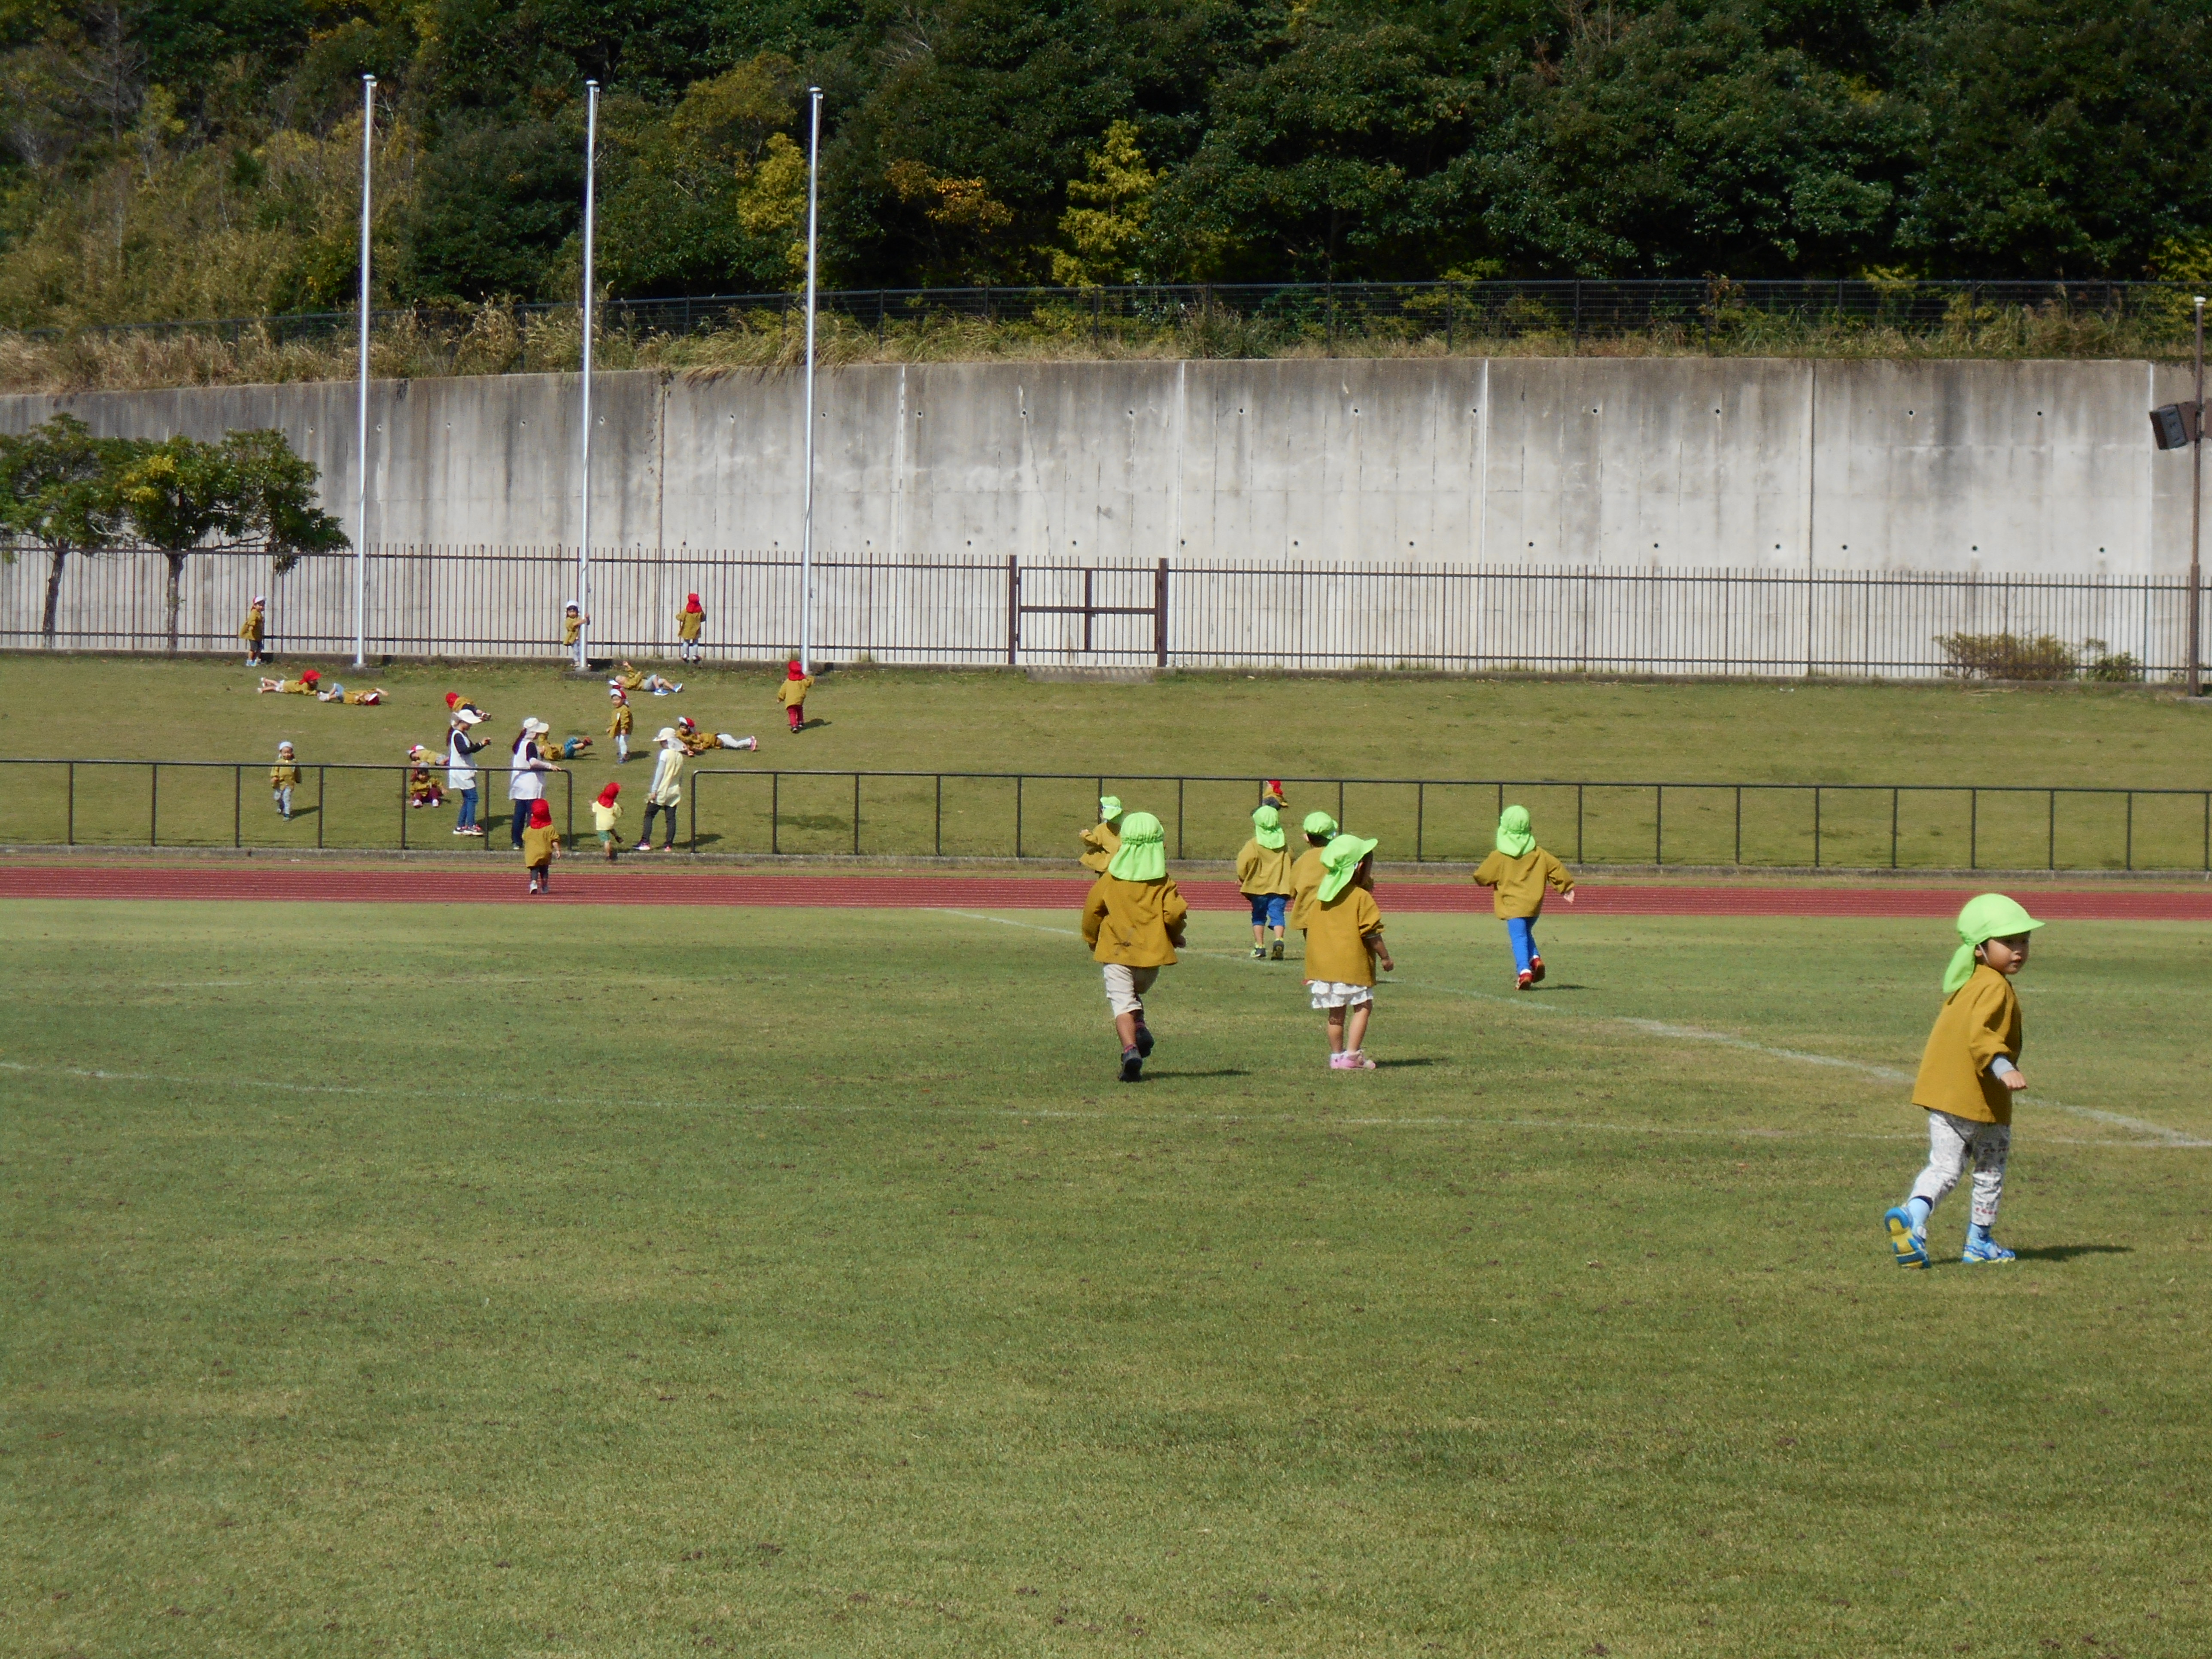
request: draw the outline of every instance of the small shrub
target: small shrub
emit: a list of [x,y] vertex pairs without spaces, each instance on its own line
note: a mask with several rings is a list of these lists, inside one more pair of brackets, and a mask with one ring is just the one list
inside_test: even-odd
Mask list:
[[2144,678],[2143,665],[2134,654],[2127,653],[2112,653],[2104,641],[2092,638],[2085,641],[2081,654],[2081,672],[2085,678],[2098,683],[2134,683]]
[[1979,635],[1960,632],[1937,637],[1936,641],[1948,660],[1948,672],[1954,676],[1998,680],[2047,681],[2071,678],[2077,671],[2075,652],[2057,635],[2045,635],[2027,638],[2008,633]]

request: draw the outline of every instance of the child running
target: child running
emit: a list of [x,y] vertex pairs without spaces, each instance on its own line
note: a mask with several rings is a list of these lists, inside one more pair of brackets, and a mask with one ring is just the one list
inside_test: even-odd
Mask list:
[[276,763],[272,769],[270,777],[275,806],[280,817],[289,823],[293,816],[292,803],[294,792],[300,783],[300,772],[293,744],[289,741],[282,741],[277,747]]
[[1376,964],[1390,972],[1395,968],[1382,937],[1382,915],[1370,890],[1358,879],[1369,869],[1377,842],[1351,835],[1338,835],[1322,853],[1323,876],[1309,916],[1304,970],[1313,1010],[1324,1011],[1330,1049],[1329,1069],[1370,1070],[1376,1067],[1363,1049],[1371,1013]]
[[1154,983],[1161,968],[1177,962],[1176,950],[1183,945],[1188,907],[1166,869],[1164,828],[1157,816],[1133,811],[1122,817],[1119,843],[1108,866],[1087,895],[1082,921],[1083,939],[1103,969],[1105,989],[1121,1048],[1121,1082],[1140,1082],[1142,1064],[1156,1045],[1147,1025],[1143,997]]
[[609,691],[613,706],[607,732],[617,744],[617,763],[626,763],[629,757],[629,739],[634,726],[634,714],[621,687],[614,685]]
[[2013,1095],[2027,1085],[2016,1064],[2023,1043],[2020,1000],[2009,982],[2028,960],[2031,933],[2044,925],[2008,896],[1990,892],[1970,900],[1956,919],[1959,945],[1943,977],[1945,1000],[1931,1030],[1914,1085],[1911,1102],[1927,1111],[1930,1154],[1905,1203],[1886,1212],[1883,1220],[1898,1266],[1923,1268],[1928,1263],[1926,1225],[1933,1207],[1959,1183],[1970,1158],[1973,1166],[1970,1222],[1961,1260],[1968,1265],[2010,1262],[2016,1255],[1991,1237],[2001,1199],[2009,1143]]
[[1291,901],[1287,918],[1289,925],[1303,931],[1309,929],[1315,896],[1323,878],[1322,852],[1340,830],[1336,821],[1328,813],[1317,811],[1309,813],[1301,824],[1308,847],[1291,868]]
[[550,891],[550,864],[561,850],[558,835],[553,828],[550,804],[541,798],[531,803],[529,823],[523,835],[522,854],[530,878],[529,893],[535,896]]
[[804,700],[815,682],[813,677],[805,673],[799,662],[794,659],[788,663],[786,679],[778,689],[776,700],[787,708],[789,732],[796,736],[804,726]]
[[701,636],[703,627],[704,615],[699,595],[696,592],[688,593],[684,606],[676,617],[679,647],[679,657],[684,661],[696,664],[701,660]]
[[[1263,804],[1252,813],[1254,833],[1237,855],[1236,868],[1241,890],[1249,900],[1254,934],[1253,960],[1284,959],[1286,911],[1291,895],[1292,863],[1277,806]],[[1267,934],[1272,927],[1272,951]]]
[[1099,823],[1079,833],[1079,840],[1086,849],[1079,860],[1082,867],[1103,876],[1121,841],[1117,828],[1123,815],[1123,805],[1118,797],[1109,795],[1099,798]]
[[616,862],[620,838],[619,825],[623,811],[617,799],[621,787],[619,782],[610,781],[592,803],[594,830],[607,861]]
[[1545,978],[1545,966],[1532,930],[1542,909],[1547,886],[1559,892],[1571,906],[1574,902],[1573,880],[1555,856],[1535,845],[1529,813],[1522,805],[1511,805],[1500,816],[1492,851],[1473,874],[1475,884],[1494,888],[1493,913],[1505,922],[1516,963],[1517,989],[1527,990]]

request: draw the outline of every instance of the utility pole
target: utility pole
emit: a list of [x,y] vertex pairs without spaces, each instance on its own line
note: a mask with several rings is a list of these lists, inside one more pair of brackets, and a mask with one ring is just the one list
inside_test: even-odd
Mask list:
[[582,262],[580,484],[580,515],[576,600],[580,617],[574,666],[581,673],[588,665],[589,574],[591,531],[592,372],[594,267],[596,115],[600,83],[594,80],[586,82],[587,110]]
[[802,601],[799,647],[801,672],[811,673],[813,507],[815,431],[814,410],[817,251],[818,152],[822,91],[818,86],[810,88],[811,112],[808,190],[805,392],[805,475],[802,544]]
[[354,594],[356,634],[353,666],[365,667],[366,553],[368,505],[368,427],[370,375],[373,153],[375,76],[362,76],[364,99],[359,262],[359,381],[357,407],[357,505]]

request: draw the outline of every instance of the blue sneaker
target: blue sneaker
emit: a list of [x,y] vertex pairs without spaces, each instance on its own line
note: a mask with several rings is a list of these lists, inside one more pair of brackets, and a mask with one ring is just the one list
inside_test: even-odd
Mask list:
[[1971,1231],[1966,1240],[1961,1259],[1965,1264],[1998,1263],[2014,1261],[2016,1258],[2015,1252],[1999,1244],[1986,1233]]
[[1886,1211],[1883,1219],[1897,1265],[1904,1267],[1923,1268],[1928,1265],[1923,1227],[1915,1228],[1909,1211],[1901,1206]]

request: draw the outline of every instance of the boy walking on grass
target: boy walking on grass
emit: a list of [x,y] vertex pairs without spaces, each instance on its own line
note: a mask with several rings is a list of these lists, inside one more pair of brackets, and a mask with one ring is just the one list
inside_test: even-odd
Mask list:
[[1103,874],[1120,844],[1119,825],[1124,811],[1120,798],[1109,795],[1099,798],[1099,823],[1079,833],[1079,839],[1086,849],[1079,860],[1082,866],[1097,874]]
[[2032,932],[2043,926],[2008,896],[1990,893],[1970,900],[1955,923],[1960,942],[1943,976],[1945,1000],[1928,1040],[1911,1097],[1928,1114],[1930,1154],[1905,1203],[1886,1212],[1883,1220],[1898,1266],[1923,1268],[1927,1264],[1926,1223],[1932,1210],[1960,1182],[1970,1158],[1973,1167],[1970,1223],[1961,1261],[1971,1265],[2013,1261],[2016,1253],[1998,1244],[1991,1235],[2002,1194],[2009,1142],[2013,1095],[2027,1085],[2016,1063],[2023,1042],[2021,1009],[2010,981],[2027,963]]
[[1253,960],[1269,959],[1271,951],[1266,933],[1272,927],[1272,960],[1283,960],[1286,910],[1291,893],[1291,860],[1277,807],[1263,804],[1252,813],[1254,833],[1237,855],[1236,867],[1241,890],[1249,899],[1254,933]]
[[1524,807],[1513,804],[1502,812],[1494,839],[1494,848],[1472,876],[1475,884],[1494,888],[1493,915],[1505,922],[1516,963],[1517,988],[1525,990],[1545,978],[1545,968],[1533,931],[1542,908],[1547,888],[1558,891],[1571,906],[1574,902],[1573,881],[1558,859],[1535,844],[1529,815]]
[[623,811],[617,799],[621,787],[619,782],[610,781],[593,801],[592,809],[595,832],[607,862],[616,862],[621,835],[619,827]]
[[776,700],[787,708],[789,733],[799,733],[805,722],[804,706],[805,698],[814,684],[814,678],[805,672],[799,661],[794,659],[788,662],[786,679],[778,689]]
[[1297,860],[1291,869],[1291,899],[1287,916],[1288,925],[1304,930],[1309,929],[1316,894],[1324,876],[1322,860],[1323,849],[1340,830],[1336,821],[1326,812],[1317,811],[1309,813],[1301,824],[1308,848]]
[[1153,814],[1133,811],[1122,817],[1120,843],[1108,867],[1088,892],[1082,921],[1082,935],[1103,969],[1106,993],[1121,1047],[1121,1082],[1139,1082],[1143,1061],[1152,1051],[1155,1042],[1146,1021],[1144,999],[1163,966],[1175,964],[1183,938],[1188,908],[1166,870],[1164,826]]
[[607,733],[616,740],[617,747],[617,764],[627,763],[629,737],[634,728],[634,712],[628,702],[626,694],[619,686],[611,688],[610,697],[613,706]]
[[1364,1039],[1371,1015],[1376,963],[1389,972],[1395,968],[1382,937],[1382,917],[1370,889],[1358,879],[1369,867],[1377,842],[1341,834],[1330,841],[1321,857],[1324,873],[1308,920],[1304,970],[1313,1009],[1324,1012],[1330,1048],[1329,1069],[1375,1070],[1375,1063],[1364,1054]]
[[300,782],[300,773],[294,746],[289,741],[282,741],[278,745],[276,765],[272,768],[270,777],[275,806],[280,817],[288,822],[293,817],[292,803],[294,792]]

